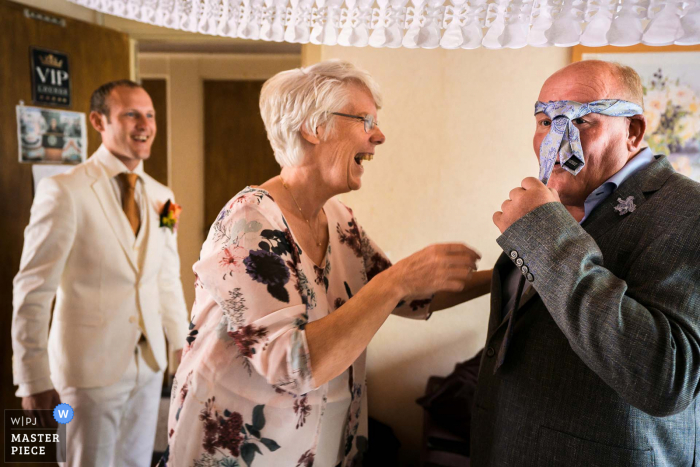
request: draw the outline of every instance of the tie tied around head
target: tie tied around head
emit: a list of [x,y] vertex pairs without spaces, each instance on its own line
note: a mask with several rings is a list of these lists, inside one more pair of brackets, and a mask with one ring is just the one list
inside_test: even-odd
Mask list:
[[585,161],[581,145],[579,131],[571,121],[589,114],[594,113],[609,116],[629,117],[643,113],[642,107],[635,103],[616,99],[605,99],[582,104],[574,101],[550,101],[546,103],[538,101],[535,105],[535,114],[544,113],[551,119],[551,127],[540,148],[540,168],[539,179],[547,185],[558,155],[562,167],[570,173],[576,175],[585,167]]

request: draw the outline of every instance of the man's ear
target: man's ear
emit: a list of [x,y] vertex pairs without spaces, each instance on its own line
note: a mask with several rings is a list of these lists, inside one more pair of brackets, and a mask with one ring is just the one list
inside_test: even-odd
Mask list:
[[103,118],[107,118],[104,115],[96,111],[91,111],[89,115],[89,119],[94,129],[100,133],[102,133],[105,129]]
[[644,141],[644,137],[646,129],[646,120],[644,115],[637,115],[630,117],[630,121],[628,131],[627,148],[629,152],[634,153],[639,151]]
[[310,131],[307,127],[306,121],[301,128],[301,133],[303,138],[308,142],[314,145],[320,144],[322,132],[322,127],[317,127],[315,133]]

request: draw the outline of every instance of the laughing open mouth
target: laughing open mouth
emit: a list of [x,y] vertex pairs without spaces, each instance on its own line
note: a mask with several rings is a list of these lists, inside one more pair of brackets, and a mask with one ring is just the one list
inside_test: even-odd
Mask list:
[[140,142],[145,142],[147,141],[149,137],[145,135],[133,135],[132,138],[137,141]]
[[372,160],[374,155],[370,153],[360,153],[355,156],[354,159],[357,164],[361,166],[363,161],[370,161]]

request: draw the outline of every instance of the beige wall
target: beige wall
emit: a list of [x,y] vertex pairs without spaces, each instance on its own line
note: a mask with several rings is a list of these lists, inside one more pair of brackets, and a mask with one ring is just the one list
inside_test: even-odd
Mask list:
[[[301,53],[306,63],[332,58],[347,59],[370,72],[383,88],[384,106],[377,117],[388,140],[366,167],[362,190],[343,196],[342,200],[352,207],[360,223],[394,262],[433,242],[464,241],[477,248],[483,255],[480,267],[491,268],[501,251],[495,241],[499,233],[491,218],[511,189],[519,185],[523,177],[537,175],[537,163],[532,149],[533,109],[542,82],[551,73],[569,62],[571,50],[557,48],[506,50],[424,50],[329,47],[309,47]],[[391,316],[369,345],[368,376],[369,414],[392,427],[402,443],[402,465],[417,465],[422,431],[422,411],[414,402],[423,392],[429,375],[448,375],[456,364],[472,356],[484,345],[488,317],[488,297],[433,315],[428,322],[418,322]]]
[[168,81],[169,163],[169,183],[174,192],[178,202],[183,208],[178,240],[181,263],[181,275],[187,303],[190,310],[194,299],[194,275],[191,267],[197,260],[207,227],[204,217],[204,173],[203,80],[265,80],[280,71],[300,66],[300,55],[164,54],[140,53],[139,58],[139,68],[140,78],[163,78]]

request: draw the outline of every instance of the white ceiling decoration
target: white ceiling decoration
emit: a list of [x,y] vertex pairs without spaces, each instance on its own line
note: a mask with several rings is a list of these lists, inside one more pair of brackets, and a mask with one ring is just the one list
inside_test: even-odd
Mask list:
[[700,0],[68,0],[73,3],[104,13],[155,25],[191,32],[228,37],[292,43],[355,46],[463,49],[483,47],[490,49],[555,46],[568,47],[579,44],[594,47],[609,45],[629,46],[641,43],[655,46],[700,44]]

